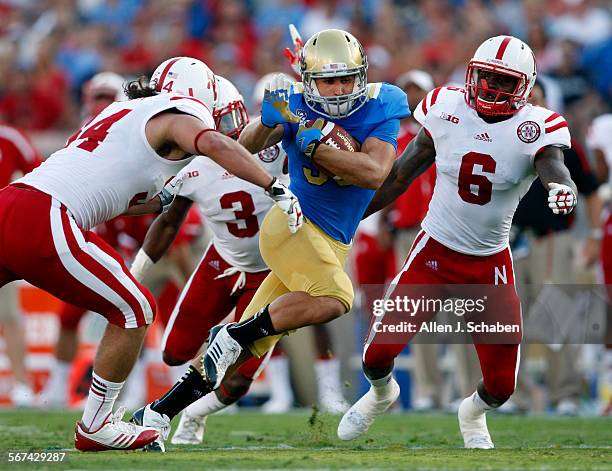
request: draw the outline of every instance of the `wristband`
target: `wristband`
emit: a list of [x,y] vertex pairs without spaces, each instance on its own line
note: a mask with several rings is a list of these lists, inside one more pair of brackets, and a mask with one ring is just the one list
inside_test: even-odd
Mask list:
[[138,252],[132,263],[130,270],[131,273],[138,282],[142,282],[145,278],[146,274],[154,264],[152,260],[145,251],[141,248]]

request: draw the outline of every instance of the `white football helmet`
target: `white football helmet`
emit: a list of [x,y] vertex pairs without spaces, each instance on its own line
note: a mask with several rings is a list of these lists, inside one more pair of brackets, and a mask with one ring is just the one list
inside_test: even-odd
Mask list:
[[[533,87],[537,76],[535,58],[533,53],[529,46],[519,39],[511,36],[496,36],[485,41],[479,46],[469,63],[466,75],[466,100],[469,105],[481,114],[491,116],[512,115],[525,105]],[[501,75],[515,79],[514,90],[504,92],[490,86],[485,78],[479,76],[480,71]]]
[[249,118],[243,97],[230,80],[218,75],[216,76],[217,82],[218,100],[213,115],[216,130],[234,139],[238,139],[240,134],[249,121]]
[[116,101],[123,101],[127,99],[123,88],[124,78],[117,74],[112,72],[102,72],[97,74],[84,84],[83,89],[83,93],[84,113],[88,116],[94,116],[98,114],[105,108],[112,103]]
[[188,57],[176,57],[167,60],[160,64],[153,73],[151,77],[151,84],[157,92],[164,93],[179,93],[187,96],[191,96],[201,101],[213,112],[216,106],[218,98],[217,83],[214,74],[208,66],[200,60]]

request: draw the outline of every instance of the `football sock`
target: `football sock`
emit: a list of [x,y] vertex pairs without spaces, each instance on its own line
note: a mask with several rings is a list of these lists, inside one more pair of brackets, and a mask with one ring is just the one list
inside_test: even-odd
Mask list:
[[469,414],[475,417],[480,416],[493,408],[485,402],[480,396],[476,390],[470,397],[469,404]]
[[392,372],[382,378],[376,379],[368,379],[376,396],[381,397],[388,395],[392,389],[390,385],[392,378]]
[[94,372],[92,374],[92,381],[81,422],[89,431],[94,432],[98,430],[108,416],[112,411],[114,403],[120,392],[124,382],[117,383],[108,381],[102,378]]
[[272,323],[269,311],[269,305],[267,305],[251,318],[237,324],[231,325],[228,328],[228,332],[232,338],[238,342],[243,348],[257,340],[266,337],[278,334]]
[[225,404],[220,401],[215,393],[216,392],[211,392],[188,406],[185,411],[190,416],[196,418],[202,418],[227,407],[230,404]]
[[165,414],[171,419],[188,406],[210,392],[210,386],[203,378],[200,372],[199,373],[195,367],[191,366],[183,376],[165,395],[152,403],[151,409],[161,414]]

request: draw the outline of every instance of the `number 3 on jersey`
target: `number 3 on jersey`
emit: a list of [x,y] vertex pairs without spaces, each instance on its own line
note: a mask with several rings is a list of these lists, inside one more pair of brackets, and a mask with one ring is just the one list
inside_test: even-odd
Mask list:
[[[479,175],[474,173],[474,167],[477,165],[481,166],[482,172],[487,173],[494,174],[496,169],[496,162],[491,155],[474,152],[469,152],[463,156],[460,168],[458,182],[458,193],[463,200],[469,203],[479,205],[485,205],[491,201],[493,184],[485,175]],[[476,192],[472,192],[472,187],[476,187]]]
[[85,126],[72,136],[71,136],[66,145],[67,146],[78,139],[80,140],[85,139],[77,147],[90,152],[97,148],[100,143],[107,137],[110,127],[133,110],[128,109],[124,109],[98,121],[88,127]]
[[[245,191],[238,191],[226,194],[220,199],[221,208],[226,209],[232,209],[235,216],[236,222],[232,222],[227,222],[228,231],[237,238],[245,238],[255,236],[259,230],[258,218],[254,214],[255,210],[255,206],[251,195]],[[240,227],[237,222],[243,222],[246,227]],[[236,208],[235,203],[239,203],[241,209]]]

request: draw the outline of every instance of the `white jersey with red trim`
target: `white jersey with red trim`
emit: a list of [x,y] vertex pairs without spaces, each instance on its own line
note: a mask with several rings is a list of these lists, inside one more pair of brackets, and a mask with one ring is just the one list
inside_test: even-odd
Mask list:
[[171,161],[158,155],[150,145],[145,134],[145,126],[152,117],[165,110],[174,109],[198,118],[208,127],[214,128],[214,121],[208,108],[197,99],[176,94],[161,94],[157,96],[113,103],[91,120],[69,139],[66,147],[54,153],[40,167],[17,181],[36,188],[52,196],[64,204],[82,229],[89,230],[95,226],[121,214],[131,205],[144,202],[156,195],[168,181],[193,159],[192,157],[177,161]]
[[[198,204],[205,219],[213,234],[213,243],[220,256],[229,264],[245,272],[256,272],[268,269],[259,252],[259,230],[265,216],[273,204],[273,200],[266,195],[263,189],[235,176],[205,156],[198,156],[173,179],[171,185],[180,187],[177,194],[193,201]],[[281,145],[277,144],[255,155],[261,165],[272,175],[278,177],[283,183],[288,184],[287,156]]]
[[434,193],[422,226],[429,235],[442,244],[460,253],[483,256],[498,253],[507,247],[512,219],[519,202],[536,178],[533,162],[538,152],[546,146],[570,147],[570,136],[566,121],[558,114],[541,107],[526,105],[510,118],[496,123],[487,123],[465,102],[463,88],[441,87],[430,92],[415,109],[414,116],[433,139],[436,152],[435,160],[437,173]]

